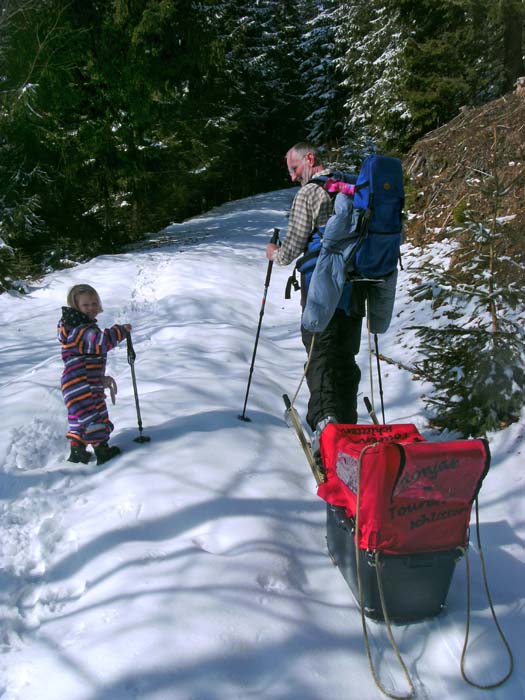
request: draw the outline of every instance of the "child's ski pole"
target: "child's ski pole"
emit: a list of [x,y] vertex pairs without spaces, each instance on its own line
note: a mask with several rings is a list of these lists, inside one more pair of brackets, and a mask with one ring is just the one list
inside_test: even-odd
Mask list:
[[132,342],[130,333],[127,333],[126,339],[127,341],[127,356],[131,371],[134,394],[137,414],[139,435],[134,441],[140,443],[149,442],[151,438],[142,434],[143,429],[140,411],[134,364],[136,357]]

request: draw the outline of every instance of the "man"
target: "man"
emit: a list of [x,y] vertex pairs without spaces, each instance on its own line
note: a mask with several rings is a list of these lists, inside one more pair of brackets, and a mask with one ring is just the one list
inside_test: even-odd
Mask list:
[[[314,432],[313,449],[318,449],[319,436],[328,422],[357,423],[357,394],[361,373],[355,361],[360,346],[362,315],[350,315],[349,308],[338,308],[324,331],[316,336],[307,371],[306,378],[310,393],[307,416],[307,422]],[[291,180],[300,182],[301,187],[294,199],[289,218],[287,233],[281,247],[271,243],[267,245],[266,256],[280,265],[288,265],[296,258],[306,252],[315,232],[326,224],[332,212],[332,202],[330,196],[321,186],[310,181],[314,175],[325,175],[330,172],[323,164],[319,151],[309,143],[298,143],[286,153],[286,162]],[[302,327],[301,334],[306,351],[310,354],[313,334]],[[305,297],[302,293],[302,304],[304,308]],[[304,293],[304,277],[301,284]]]

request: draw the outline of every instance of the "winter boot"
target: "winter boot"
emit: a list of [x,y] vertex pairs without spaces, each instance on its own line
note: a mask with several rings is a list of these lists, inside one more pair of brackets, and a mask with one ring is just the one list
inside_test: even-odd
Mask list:
[[85,446],[82,444],[71,444],[71,451],[68,460],[70,462],[87,464],[91,458],[91,454],[87,451]]
[[320,459],[320,437],[322,432],[328,423],[337,423],[339,422],[336,417],[332,416],[327,416],[318,422],[315,430],[312,435],[311,444],[312,453],[316,459]]
[[116,446],[109,446],[107,442],[104,442],[94,447],[94,451],[97,458],[97,465],[100,465],[108,461],[121,453],[121,449]]

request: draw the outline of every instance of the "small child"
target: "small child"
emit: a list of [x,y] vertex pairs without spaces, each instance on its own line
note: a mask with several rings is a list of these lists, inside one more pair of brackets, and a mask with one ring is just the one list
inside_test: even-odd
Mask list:
[[104,389],[111,389],[112,400],[117,390],[113,378],[105,375],[107,352],[121,342],[131,330],[131,324],[115,325],[108,329],[102,330],[97,326],[96,315],[103,311],[99,295],[94,288],[86,284],[79,284],[71,288],[67,297],[68,306],[62,307],[62,315],[57,328],[58,339],[62,346],[61,354],[64,366],[61,382],[61,387],[68,414],[68,432],[66,436],[71,443],[71,453],[67,461],[87,463],[91,457],[85,445],[92,445],[99,465],[121,453],[118,447],[108,445],[108,440],[114,426],[109,419],[105,398]]

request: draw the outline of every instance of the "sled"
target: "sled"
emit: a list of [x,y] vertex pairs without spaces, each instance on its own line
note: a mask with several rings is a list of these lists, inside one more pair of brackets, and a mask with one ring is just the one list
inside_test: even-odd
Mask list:
[[327,504],[326,513],[326,535],[327,547],[332,560],[341,572],[357,603],[368,618],[384,622],[386,613],[392,623],[412,623],[438,616],[444,609],[456,563],[464,555],[464,549],[460,547],[444,551],[422,552],[411,554],[382,554],[378,557],[378,552],[355,547],[355,520],[346,515],[345,509]]
[[412,622],[435,616],[444,608],[456,561],[461,558],[467,547],[471,508],[490,465],[490,453],[486,440],[462,440],[434,443],[426,441],[412,424],[390,425],[344,425],[328,424],[321,436],[321,454],[326,481],[318,486],[318,495],[327,502],[327,545],[331,555],[366,615],[375,619],[384,619],[380,593],[382,587],[389,618],[397,622]]
[[[371,673],[379,690],[393,700],[407,700],[415,696],[415,686],[395,641],[390,624],[419,622],[440,614],[444,608],[457,560],[465,556],[467,576],[467,624],[460,666],[463,679],[473,687],[487,690],[499,687],[512,675],[514,664],[512,652],[497,620],[489,589],[479,531],[478,494],[490,465],[490,452],[486,439],[474,439],[432,443],[425,440],[413,424],[374,425],[348,425],[328,424],[321,434],[320,445],[323,480],[317,487],[318,494],[327,504],[327,547],[332,558],[349,586],[360,608],[364,641]],[[473,503],[476,503],[476,532],[486,594],[495,626],[509,658],[509,669],[498,681],[483,685],[472,680],[464,670],[469,638],[470,616],[470,569],[468,555],[470,517]],[[402,694],[386,690],[380,679],[372,659],[366,617],[385,623],[391,645],[406,680],[408,690]]]

